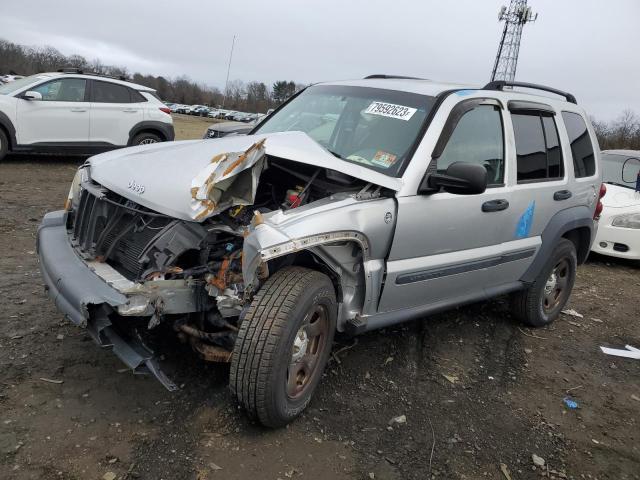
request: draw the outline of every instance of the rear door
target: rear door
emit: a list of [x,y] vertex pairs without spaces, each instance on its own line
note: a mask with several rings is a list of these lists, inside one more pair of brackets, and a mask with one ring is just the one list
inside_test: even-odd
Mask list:
[[512,189],[507,180],[512,169],[514,153],[506,127],[509,123],[503,104],[493,98],[475,98],[462,101],[452,109],[433,152],[427,171],[443,173],[452,162],[465,162],[483,165],[487,169],[489,186],[482,195],[463,195],[441,192],[425,195],[399,197],[396,231],[387,266],[387,274],[378,312],[387,312],[425,305],[432,305],[477,296],[517,281],[530,263],[539,244],[539,240],[516,235]]
[[518,235],[525,237],[540,237],[553,216],[559,211],[581,203],[580,198],[585,196],[585,192],[576,190],[576,185],[570,183],[566,159],[572,154],[561,147],[568,142],[560,142],[559,129],[562,120],[554,109],[547,105],[530,102],[510,101],[509,106],[514,135],[516,151],[516,165],[514,183],[513,213],[517,216],[519,224]]
[[126,86],[117,83],[99,80],[91,80],[91,116],[90,141],[97,145],[109,145],[124,146],[128,144],[130,132],[134,125],[144,120],[144,107],[146,100],[136,91]]
[[90,107],[87,96],[87,80],[82,78],[65,77],[51,80],[29,89],[42,94],[42,100],[28,100],[19,98],[17,105],[17,142],[21,145],[46,144],[74,144],[78,146],[86,145],[89,139]]

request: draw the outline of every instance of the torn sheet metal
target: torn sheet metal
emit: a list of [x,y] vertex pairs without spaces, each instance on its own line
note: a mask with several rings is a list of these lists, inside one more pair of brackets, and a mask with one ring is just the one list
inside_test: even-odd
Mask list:
[[265,146],[265,138],[253,144],[243,152],[237,152],[221,153],[214,156],[206,167],[196,174],[191,183],[191,218],[200,221],[233,205],[252,205],[254,200],[260,175],[264,166]]
[[633,347],[629,345],[625,345],[625,349],[617,349],[604,347],[600,347],[603,353],[610,355],[628,358],[636,359],[640,359],[640,349]]

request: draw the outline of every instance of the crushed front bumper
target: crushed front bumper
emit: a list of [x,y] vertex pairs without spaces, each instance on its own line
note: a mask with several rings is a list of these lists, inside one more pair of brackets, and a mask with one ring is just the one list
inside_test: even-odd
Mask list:
[[[178,388],[161,370],[153,353],[134,332],[120,332],[109,318],[112,313],[146,314],[150,304],[164,304],[163,298],[157,295],[152,298],[144,292],[140,295],[128,295],[117,289],[91,269],[85,261],[79,257],[70,244],[66,229],[66,211],[57,211],[46,214],[38,230],[37,241],[40,269],[49,295],[54,301],[59,311],[74,324],[85,327],[96,342],[102,347],[109,348],[136,374],[153,374],[170,392]],[[191,307],[195,309],[195,300],[192,299]]]

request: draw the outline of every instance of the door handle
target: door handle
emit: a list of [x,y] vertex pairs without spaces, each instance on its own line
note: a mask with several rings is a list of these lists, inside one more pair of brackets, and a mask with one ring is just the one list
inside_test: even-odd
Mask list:
[[85,108],[71,108],[71,112],[85,112],[88,110]]
[[509,202],[505,199],[497,199],[495,200],[491,200],[486,202],[482,204],[482,212],[493,212],[505,210],[509,207]]
[[572,194],[572,192],[568,190],[559,190],[561,191],[556,191],[553,196],[554,200],[558,201],[565,200],[571,198]]
[[135,113],[139,110],[137,109],[124,109],[123,112],[128,113]]

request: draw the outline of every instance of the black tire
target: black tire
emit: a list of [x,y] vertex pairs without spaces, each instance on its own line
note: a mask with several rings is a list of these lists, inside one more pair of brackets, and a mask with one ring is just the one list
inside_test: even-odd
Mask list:
[[9,144],[8,139],[6,135],[2,129],[0,129],[0,161],[2,161],[7,154],[9,150]]
[[[336,326],[337,307],[334,287],[328,277],[320,272],[300,267],[286,267],[269,278],[255,296],[242,320],[233,352],[230,371],[230,388],[249,415],[267,427],[281,427],[293,420],[307,407],[320,380],[330,354]],[[308,339],[303,348],[299,347],[300,335]],[[307,371],[308,356],[316,359]],[[321,330],[325,332],[312,337],[314,330]],[[303,356],[298,360],[294,360],[301,351]]]
[[550,324],[557,318],[569,299],[575,282],[577,266],[577,257],[575,245],[570,240],[562,238],[545,266],[530,287],[525,290],[517,292],[512,295],[512,314],[526,325],[533,327],[542,327]]
[[153,133],[148,132],[144,132],[135,136],[130,144],[133,146],[163,142],[162,138],[158,135]]

